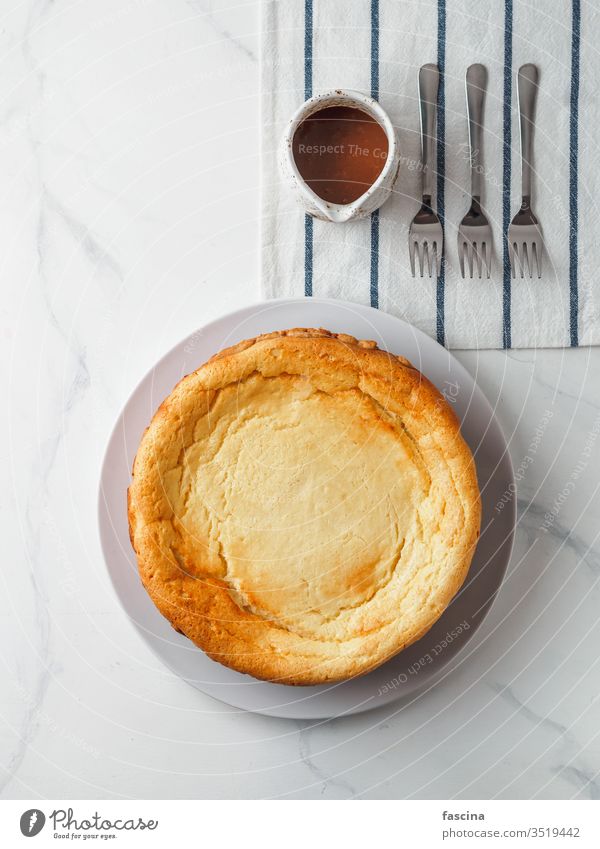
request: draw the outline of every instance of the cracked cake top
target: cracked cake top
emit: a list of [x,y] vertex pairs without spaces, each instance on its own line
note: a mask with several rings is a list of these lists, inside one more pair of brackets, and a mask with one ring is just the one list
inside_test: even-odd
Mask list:
[[379,350],[374,343],[315,329],[294,329],[250,339],[222,352],[180,382],[156,413],[139,446],[129,493],[130,532],[144,586],[164,617],[215,660],[256,677],[288,684],[311,684],[345,679],[368,671],[422,636],[437,620],[465,580],[479,533],[480,501],[473,459],[452,410],[434,387],[405,360]]

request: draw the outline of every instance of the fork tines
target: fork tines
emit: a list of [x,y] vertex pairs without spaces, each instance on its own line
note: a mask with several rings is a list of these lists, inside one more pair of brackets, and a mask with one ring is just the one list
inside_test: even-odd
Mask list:
[[526,225],[512,224],[508,233],[508,243],[511,274],[513,278],[527,276],[531,279],[535,272],[539,279],[542,275],[542,247],[541,234],[537,225]]
[[487,224],[477,227],[470,227],[461,223],[458,235],[458,251],[460,271],[463,280],[467,275],[471,279],[475,276],[481,279],[485,269],[485,275],[489,280],[491,273],[492,239],[491,227]]
[[438,277],[441,272],[441,265],[443,245],[443,236],[441,225],[436,224],[423,224],[411,227],[409,242],[410,263],[412,276],[416,276],[416,262],[418,258],[419,276],[423,277],[425,273],[431,278],[435,272]]

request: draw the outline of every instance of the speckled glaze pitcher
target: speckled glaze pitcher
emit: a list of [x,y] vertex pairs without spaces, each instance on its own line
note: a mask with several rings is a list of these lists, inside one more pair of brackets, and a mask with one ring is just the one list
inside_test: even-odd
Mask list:
[[[336,223],[341,223],[365,217],[380,207],[387,200],[391,193],[398,174],[400,162],[400,152],[395,129],[388,115],[376,100],[357,91],[337,89],[316,95],[305,102],[291,118],[283,136],[280,153],[280,164],[283,175],[294,191],[299,202],[307,213],[319,219]],[[384,166],[376,180],[358,199],[346,204],[336,204],[322,198],[314,192],[301,175],[294,159],[293,142],[296,131],[302,122],[315,113],[325,108],[338,106],[351,107],[363,111],[376,121],[383,129],[387,137],[388,151]]]

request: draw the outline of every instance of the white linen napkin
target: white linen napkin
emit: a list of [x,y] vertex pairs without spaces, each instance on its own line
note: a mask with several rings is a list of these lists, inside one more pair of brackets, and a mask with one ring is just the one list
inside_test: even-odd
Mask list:
[[[584,0],[559,3],[554,0],[504,0],[264,0],[262,7],[262,278],[265,297],[315,296],[340,298],[372,305],[402,317],[452,348],[555,347],[600,344],[600,301],[595,273],[600,259],[599,214],[595,199],[600,196],[600,162],[597,133],[600,122],[600,66],[592,36],[600,30],[600,13]],[[388,112],[399,132],[402,164],[393,196],[371,219],[336,225],[307,218],[278,171],[278,146],[287,121],[298,106],[310,95],[340,86],[373,94]],[[419,157],[420,153],[417,72],[425,62],[437,62],[442,73],[438,111],[438,210],[445,215],[446,267],[441,279],[411,278],[406,234],[420,197]],[[492,280],[462,280],[458,272],[457,225],[469,206],[469,174],[464,80],[467,67],[476,61],[485,64],[489,73],[483,151],[485,177],[484,202],[495,233]],[[543,278],[511,280],[504,234],[520,203],[519,131],[516,98],[516,70],[527,61],[538,64],[540,75],[534,148],[535,166],[533,206],[544,232],[546,247]]]

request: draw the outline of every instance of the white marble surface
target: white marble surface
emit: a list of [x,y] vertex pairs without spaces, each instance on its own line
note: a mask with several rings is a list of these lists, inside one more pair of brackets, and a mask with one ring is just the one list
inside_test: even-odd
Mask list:
[[258,298],[258,20],[256,3],[243,0],[4,0],[0,5],[0,264],[4,297],[0,317],[5,413],[2,417],[2,588],[0,594],[0,785],[4,798],[203,797],[430,797],[600,797],[600,725],[598,718],[600,571],[598,472],[600,350],[459,353],[496,407],[518,469],[547,410],[553,415],[520,481],[518,537],[508,578],[477,638],[477,652],[433,691],[404,706],[333,722],[297,723],[234,712],[192,689],[160,667],[127,621],[109,584],[97,537],[96,504],[99,465],[111,424],[135,383],[159,355],[208,319]]

